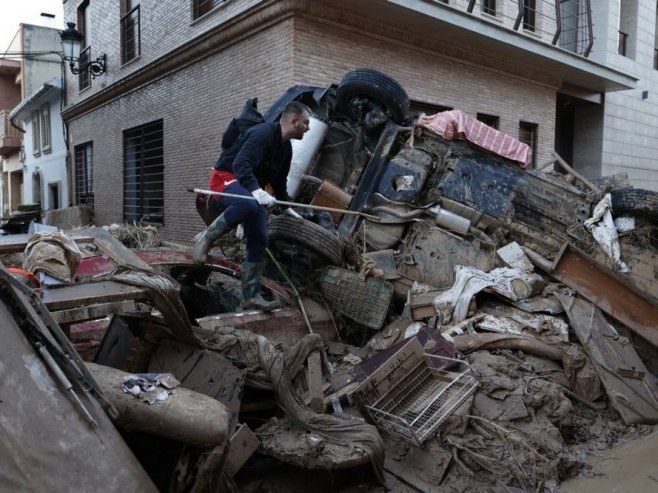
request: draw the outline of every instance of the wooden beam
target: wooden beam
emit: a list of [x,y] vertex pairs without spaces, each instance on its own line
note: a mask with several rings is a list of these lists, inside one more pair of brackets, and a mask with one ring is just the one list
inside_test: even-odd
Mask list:
[[129,301],[123,301],[106,303],[102,303],[65,310],[54,311],[50,310],[53,317],[58,324],[68,324],[75,323],[102,318],[110,314],[135,311],[135,302],[131,300]]
[[80,283],[57,287],[52,287],[43,291],[41,299],[49,311],[64,310],[77,308],[82,305],[89,304],[107,303],[132,300],[135,301],[142,301],[148,299],[144,290],[140,288],[113,281],[94,282]]

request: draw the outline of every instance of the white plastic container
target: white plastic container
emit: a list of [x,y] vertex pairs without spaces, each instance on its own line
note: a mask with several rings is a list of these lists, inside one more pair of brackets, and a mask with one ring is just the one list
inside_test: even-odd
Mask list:
[[288,193],[294,200],[298,194],[301,184],[302,179],[319,151],[328,131],[328,125],[315,117],[311,116],[310,120],[309,129],[301,140],[292,140],[292,159],[290,171],[288,175],[287,186]]

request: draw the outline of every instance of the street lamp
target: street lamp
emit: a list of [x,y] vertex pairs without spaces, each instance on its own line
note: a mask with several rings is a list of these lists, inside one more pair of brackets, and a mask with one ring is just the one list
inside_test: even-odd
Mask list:
[[79,31],[75,29],[75,23],[68,21],[67,28],[60,34],[63,51],[63,59],[68,62],[72,74],[77,75],[81,73],[87,72],[94,78],[103,74],[106,70],[106,54],[103,54],[93,61],[87,61],[80,65],[80,55],[83,36]]

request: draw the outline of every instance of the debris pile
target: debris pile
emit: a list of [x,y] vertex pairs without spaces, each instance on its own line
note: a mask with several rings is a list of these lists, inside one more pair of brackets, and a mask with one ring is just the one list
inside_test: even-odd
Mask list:
[[[215,250],[207,264],[194,264],[190,252],[162,247],[155,228],[124,227],[84,228],[59,233],[80,252],[70,276],[59,276],[57,284],[27,285],[25,278],[0,267],[5,304],[16,312],[16,324],[40,355],[45,346],[69,381],[66,395],[101,403],[84,407],[98,424],[102,406],[135,455],[156,489],[182,491],[295,491],[342,491],[356,486],[374,491],[555,491],[566,478],[587,473],[587,454],[651,432],[658,421],[657,355],[658,321],[656,194],[631,188],[622,175],[591,181],[578,174],[556,153],[552,162],[532,168],[530,148],[506,135],[489,131],[460,112],[406,120],[405,91],[379,72],[362,69],[321,94],[314,88],[299,88],[295,95],[325,119],[323,142],[300,176],[298,203],[331,205],[332,214],[272,215],[265,291],[281,300],[282,308],[269,312],[241,310],[236,240]],[[123,381],[136,382],[146,374],[170,374],[180,383],[147,404],[122,391]],[[46,240],[15,234],[0,241],[8,265]],[[77,353],[75,336],[87,332],[89,323],[98,323],[96,344]],[[455,126],[454,136],[475,141],[452,140],[433,131],[432,126]],[[386,80],[389,94],[365,95],[369,85]],[[506,141],[513,142],[514,156],[499,154]],[[357,92],[349,89],[364,72],[368,76]],[[339,213],[345,209],[367,212],[371,218]]]

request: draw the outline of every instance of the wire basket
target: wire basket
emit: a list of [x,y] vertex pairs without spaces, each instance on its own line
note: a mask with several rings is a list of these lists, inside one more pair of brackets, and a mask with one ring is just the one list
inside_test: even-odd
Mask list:
[[[360,399],[366,413],[372,422],[381,430],[411,442],[419,446],[434,433],[444,420],[462,404],[476,389],[477,381],[469,365],[462,361],[424,353],[421,360],[393,386],[391,386],[380,398],[376,387],[371,387],[367,393],[362,393]],[[459,371],[449,371],[441,368],[458,365]],[[377,399],[369,403],[372,398]]]

